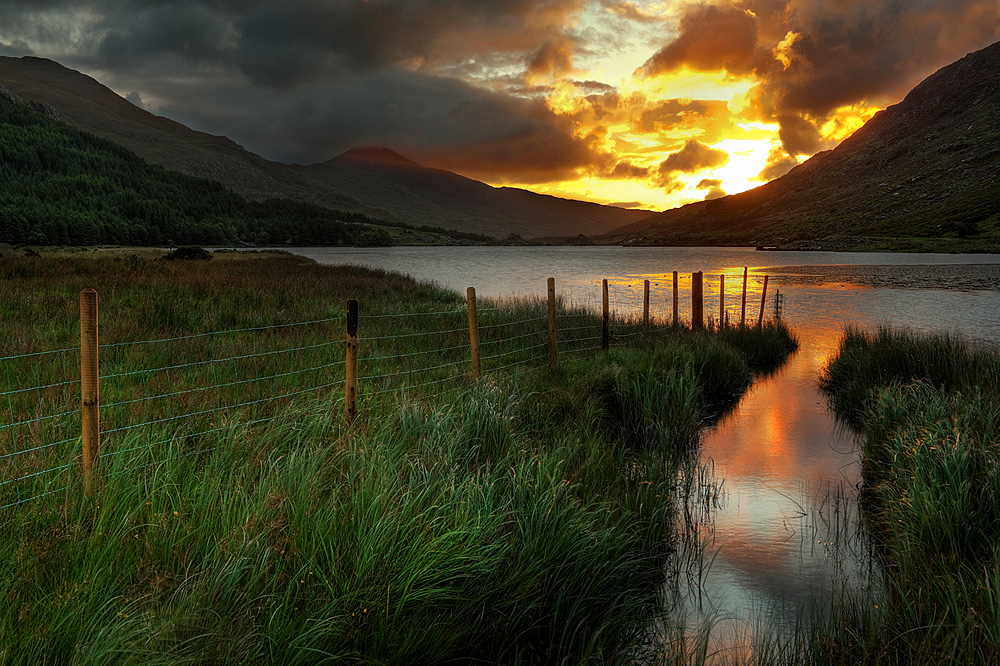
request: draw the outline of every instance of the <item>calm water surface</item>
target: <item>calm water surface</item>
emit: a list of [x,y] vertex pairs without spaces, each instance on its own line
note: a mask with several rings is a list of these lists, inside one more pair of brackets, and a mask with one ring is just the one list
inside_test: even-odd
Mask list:
[[710,515],[703,538],[710,567],[700,577],[701,591],[684,599],[692,627],[707,618],[713,618],[712,649],[728,656],[745,645],[760,622],[792,623],[798,613],[824,603],[830,591],[843,581],[863,584],[866,563],[856,537],[856,484],[860,481],[856,437],[836,423],[817,388],[818,374],[836,349],[845,324],[907,326],[915,330],[956,332],[982,343],[1000,345],[1000,291],[987,289],[957,290],[954,284],[929,289],[873,288],[835,275],[809,283],[789,274],[768,271],[774,267],[836,265],[887,266],[1000,264],[1000,256],[981,255],[797,252],[758,252],[740,248],[501,247],[445,247],[369,249],[301,248],[292,251],[331,264],[354,264],[394,270],[459,291],[474,285],[480,297],[544,296],[547,277],[555,277],[558,292],[572,301],[599,307],[601,279],[609,279],[612,307],[623,314],[640,312],[642,280],[650,279],[653,314],[670,315],[673,271],[680,271],[680,303],[682,318],[689,312],[690,272],[705,272],[706,315],[719,316],[719,274],[726,274],[726,313],[731,321],[739,321],[743,266],[751,268],[749,317],[757,317],[762,275],[770,273],[768,315],[773,314],[773,293],[779,289],[785,298],[783,315],[799,336],[801,348],[776,375],[757,382],[735,410],[705,434],[702,455],[722,484],[721,505]]

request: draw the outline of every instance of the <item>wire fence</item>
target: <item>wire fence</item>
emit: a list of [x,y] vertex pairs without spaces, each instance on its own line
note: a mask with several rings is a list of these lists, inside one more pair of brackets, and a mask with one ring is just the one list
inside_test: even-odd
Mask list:
[[[334,409],[343,408],[348,360],[345,317],[201,333],[169,338],[99,344],[100,454],[96,462],[120,459],[108,467],[120,474],[158,462],[151,452],[168,443],[193,456],[214,448],[219,431],[265,424],[298,399],[324,397]],[[541,299],[480,303],[475,327],[479,342],[478,355],[484,373],[514,374],[552,364],[554,349],[561,356],[594,353],[611,344],[626,343],[647,334],[690,322],[696,309],[691,276],[679,276],[672,281],[615,280],[607,287],[607,312],[554,299],[551,320],[548,302]],[[0,391],[0,407],[8,411],[0,426],[0,515],[42,497],[78,487],[85,441],[81,434],[81,348],[70,348],[0,356],[5,390]],[[356,373],[363,398],[406,395],[429,397],[471,382],[469,308],[454,308],[441,311],[361,314]],[[703,290],[710,302],[725,294],[713,324],[740,321],[743,276],[727,276],[724,286]],[[746,294],[747,303],[762,304],[767,280],[750,279]],[[747,310],[746,323],[755,321]]]

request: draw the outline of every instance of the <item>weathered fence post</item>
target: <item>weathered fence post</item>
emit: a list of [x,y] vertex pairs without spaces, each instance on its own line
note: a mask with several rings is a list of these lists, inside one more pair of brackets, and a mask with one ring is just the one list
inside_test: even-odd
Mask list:
[[481,375],[480,346],[476,300],[476,294],[474,286],[467,289],[467,301],[469,328],[471,358],[472,374],[474,379],[478,380]]
[[692,329],[699,329],[704,327],[704,309],[703,286],[703,272],[700,271],[692,273],[692,284],[691,288],[692,300],[692,321],[691,325]]
[[347,303],[346,338],[346,371],[345,394],[345,416],[348,424],[352,423],[357,413],[358,381],[359,325],[359,303],[357,299],[349,299]]
[[720,277],[719,315],[719,329],[726,325],[725,316],[725,276],[723,273]]
[[84,477],[84,487],[87,497],[93,494],[93,469],[99,460],[100,450],[98,335],[98,293],[93,289],[88,288],[81,291],[80,298],[81,326],[81,399],[82,421],[82,466]]
[[649,331],[649,305],[650,283],[647,278],[644,282],[643,305],[643,329],[644,335],[648,335]]
[[549,364],[551,369],[555,369],[557,365],[556,300],[555,281],[553,277],[549,277],[547,282],[548,298],[548,338]]
[[672,325],[677,326],[679,322],[679,288],[678,271],[673,271],[673,289],[672,312]]
[[742,296],[741,315],[740,325],[744,327],[746,319],[746,304],[747,290],[748,268],[744,267]]
[[763,319],[766,300],[768,281],[769,276],[765,275],[764,277],[761,300],[759,315],[757,324],[758,328],[762,326]]
[[610,340],[609,315],[609,304],[608,283],[607,279],[603,279],[602,286],[602,350],[608,352]]

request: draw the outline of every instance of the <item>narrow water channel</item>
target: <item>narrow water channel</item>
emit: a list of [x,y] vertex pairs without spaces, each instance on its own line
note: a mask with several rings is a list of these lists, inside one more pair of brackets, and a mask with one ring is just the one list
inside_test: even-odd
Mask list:
[[862,540],[858,539],[856,495],[860,479],[856,435],[835,420],[817,386],[817,378],[827,358],[836,350],[836,340],[800,332],[800,349],[773,376],[757,381],[735,410],[704,433],[700,456],[721,486],[720,502],[705,515],[701,535],[703,573],[699,589],[687,589],[683,602],[691,638],[710,627],[708,653],[730,664],[746,656],[762,635],[792,631],[797,619],[825,610],[831,594],[845,584],[856,585],[864,578],[866,563]]
[[787,276],[776,281],[786,296],[785,318],[799,337],[800,348],[775,375],[758,381],[733,411],[704,433],[700,456],[722,487],[721,500],[706,518],[702,536],[705,569],[699,590],[688,590],[685,603],[689,636],[701,639],[708,629],[708,663],[740,663],[765,639],[789,635],[800,622],[828,610],[830,598],[846,589],[861,590],[873,573],[858,520],[857,494],[860,481],[859,436],[836,420],[818,386],[819,375],[836,352],[846,324],[871,329],[880,325],[903,326],[926,332],[955,332],[977,343],[996,346],[1000,336],[1000,292],[874,288],[858,284],[832,283],[810,284]]

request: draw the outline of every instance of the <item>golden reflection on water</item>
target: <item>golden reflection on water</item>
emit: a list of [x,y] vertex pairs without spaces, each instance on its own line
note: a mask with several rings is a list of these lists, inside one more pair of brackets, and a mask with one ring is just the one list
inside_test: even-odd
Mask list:
[[[712,611],[720,622],[713,638],[713,647],[731,655],[745,651],[762,613],[770,617],[775,608],[790,623],[801,608],[821,602],[837,578],[861,566],[843,554],[841,541],[853,529],[830,519],[831,497],[852,496],[859,481],[855,435],[836,422],[818,387],[818,377],[838,349],[844,321],[820,302],[813,312],[794,287],[780,287],[798,297],[788,320],[800,342],[800,348],[773,376],[757,380],[735,410],[704,434],[701,451],[702,460],[713,460],[716,474],[724,483],[726,501],[714,514],[714,532],[710,550],[719,549],[707,584],[713,599]],[[840,296],[851,298],[859,289],[854,285]],[[774,295],[769,284],[769,308]],[[727,279],[727,301],[731,292]],[[757,300],[754,316],[760,311]]]
[[[697,619],[688,628],[707,622],[714,625],[710,649],[730,658],[747,655],[763,616],[791,624],[802,609],[823,602],[836,581],[851,579],[863,567],[861,559],[844,544],[856,532],[856,508],[852,501],[859,478],[855,435],[836,422],[818,388],[818,378],[839,347],[845,324],[865,314],[837,308],[837,303],[854,303],[869,290],[858,285],[832,282],[802,288],[781,276],[767,280],[765,318],[773,318],[776,292],[793,296],[795,307],[784,315],[800,341],[800,349],[772,376],[758,379],[736,409],[704,434],[701,460],[713,462],[717,479],[724,483],[724,503],[713,513],[707,552],[717,552],[699,595]],[[702,274],[705,322],[755,325],[760,315],[767,268],[749,267],[744,305],[743,266],[731,266]],[[672,312],[674,278],[672,272],[631,275],[608,280],[610,301],[617,316],[642,317],[643,280],[650,281],[650,315],[654,321],[669,323]],[[690,319],[692,274],[677,274],[678,311],[683,322]],[[724,310],[720,311],[719,294],[724,283]]]

